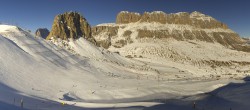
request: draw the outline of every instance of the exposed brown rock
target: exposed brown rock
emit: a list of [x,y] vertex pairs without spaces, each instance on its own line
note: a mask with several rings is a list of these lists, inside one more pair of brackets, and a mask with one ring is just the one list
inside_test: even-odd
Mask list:
[[248,45],[239,45],[235,44],[237,45],[232,45],[232,46],[235,50],[247,52],[250,52],[250,46]]
[[117,34],[119,26],[118,28],[118,26],[116,27],[102,26],[94,26],[96,27],[92,27],[92,32],[94,36],[97,35],[102,32],[105,31],[107,32],[107,35],[112,36],[118,35]]
[[195,11],[190,14],[186,12],[183,12],[171,14],[167,14],[161,11],[155,11],[155,12],[148,13],[150,12],[145,12],[144,14],[140,15],[139,13],[129,12],[120,12],[117,16],[116,23],[119,24],[124,24],[138,22],[156,22],[164,24],[168,23],[169,24],[178,24],[191,25],[200,28],[205,28],[209,29],[214,28],[221,28],[226,29],[228,28],[226,24],[224,24],[209,16]]
[[78,13],[76,12],[65,12],[67,13],[57,15],[54,20],[52,27],[52,29],[49,35],[46,39],[48,40],[54,38],[60,38],[63,40],[67,40],[70,38],[77,39],[81,37],[83,37],[91,42],[95,44],[95,42],[94,38],[92,38],[91,32],[91,28],[86,19]]
[[127,44],[127,40],[120,40],[116,42],[115,41],[114,47],[119,48],[120,48]]
[[128,30],[124,32],[123,35],[125,37],[130,37],[132,33],[130,30]]
[[120,12],[117,16],[116,21],[117,24],[124,24],[136,22],[140,20],[141,19],[141,15],[138,13],[124,11]]
[[108,46],[111,46],[111,41],[109,40],[104,40],[100,41],[97,41],[98,46],[100,46],[106,49],[110,47]]
[[163,12],[159,12],[161,11],[157,12],[151,12],[153,13],[146,12],[142,15],[140,23],[141,22],[158,22],[164,24],[167,22],[166,16],[168,16]]
[[213,66],[213,68],[225,66],[227,67],[237,64],[235,65],[247,66],[245,65],[250,65],[250,62],[244,61],[224,61],[210,60],[209,61],[205,60],[203,61],[201,61],[201,63],[209,65],[211,65],[212,68]]
[[108,49],[110,45],[111,47],[111,41],[112,37],[116,36],[118,32],[118,28],[120,27],[116,27],[102,26],[94,26],[96,27],[92,27],[92,35],[95,36],[96,36],[102,33],[103,32],[107,32],[104,34],[108,36],[108,38],[104,40],[96,40],[98,46],[100,46],[107,49],[107,47]]
[[[207,42],[217,42],[225,46],[230,46],[237,47],[239,46],[232,46],[235,45],[241,44],[243,43],[241,39],[238,35],[239,34],[234,33],[216,32],[211,33],[212,35],[213,36],[209,36],[206,32],[201,30],[199,31],[192,31],[186,30],[182,33],[177,30],[172,30],[174,31],[170,33],[168,30],[159,30],[155,31],[147,30],[138,30],[138,37],[136,38],[160,38],[158,39],[165,38],[173,38],[177,40],[192,40],[194,39]],[[246,48],[245,46],[244,48]]]
[[[161,30],[157,31],[143,30],[138,30],[138,34],[137,38],[140,38],[138,39],[143,38],[153,38],[151,37],[158,38],[169,38],[170,36],[169,32],[167,31],[169,30]],[[179,40],[181,40],[180,38]]]

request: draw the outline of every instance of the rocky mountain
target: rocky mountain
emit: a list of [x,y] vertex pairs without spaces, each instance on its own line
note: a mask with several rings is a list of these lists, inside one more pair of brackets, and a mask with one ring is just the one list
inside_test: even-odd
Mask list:
[[50,32],[47,28],[40,28],[36,30],[35,34],[37,37],[41,37],[45,39],[46,39]]
[[[250,65],[250,62],[241,59],[249,54],[244,52],[250,52],[250,46],[246,45],[246,41],[240,38],[237,33],[228,28],[228,26],[212,17],[198,12],[187,13],[183,12],[172,14],[167,14],[163,12],[158,11],[150,13],[146,11],[144,14],[125,12],[120,12],[117,16],[116,23],[101,24],[91,28],[87,21],[80,14],[73,12],[63,14],[56,16],[51,32],[47,38],[55,44],[68,50],[74,54],[82,55],[99,60],[105,57],[105,60],[111,61],[107,55],[102,52],[107,50],[109,54],[117,53],[123,57],[132,58],[139,58],[156,61],[165,60],[171,62],[176,63],[178,68],[186,68],[185,65],[190,65],[194,70],[190,71],[198,71],[199,69],[212,72],[215,74],[218,72],[227,74],[229,71],[235,73],[236,68],[241,70]],[[89,47],[98,48],[93,45],[87,47],[83,47],[90,42],[107,49],[100,48],[102,54],[95,54],[101,52],[92,52],[93,49]],[[81,50],[85,48],[85,52]]]
[[109,51],[118,53],[122,56],[139,59],[148,59],[152,61],[166,60],[170,62],[174,62],[185,66],[180,66],[177,68],[186,68],[185,65],[191,65],[195,68],[207,71],[213,71],[216,75],[220,69],[220,73],[227,73],[231,71],[235,73],[235,68],[243,68],[249,66],[250,62],[245,60],[238,60],[238,57],[246,57],[250,50],[250,46],[246,45],[246,41],[240,38],[238,34],[230,29],[227,25],[210,16],[197,12],[188,13],[184,12],[169,14],[160,11],[156,11],[151,13],[147,12],[141,14],[133,12],[120,12],[117,16],[116,23],[110,23],[102,24],[92,27],[92,34],[99,45],[109,50]]
[[216,28],[221,28],[226,29],[228,28],[227,25],[220,22],[209,16],[196,11],[191,13],[183,12],[172,14],[167,14],[161,11],[157,11],[149,13],[150,12],[146,12],[141,15],[138,13],[123,11],[117,15],[116,23],[119,24],[124,24],[136,22],[150,22],[148,23],[157,22],[163,24],[176,24],[189,25],[200,28],[209,28],[207,29]]
[[159,11],[151,12],[152,13],[146,12],[142,14],[132,12],[122,11],[117,16],[116,23],[106,24],[101,24],[96,26],[92,28],[92,33],[98,43],[105,48],[109,48],[110,45],[116,48],[120,48],[126,45],[144,38],[165,39],[169,39],[169,38],[181,41],[195,40],[212,43],[218,43],[229,48],[230,48],[242,51],[250,51],[249,47],[242,46],[244,41],[239,37],[239,35],[230,29],[229,29],[227,25],[209,16],[196,11],[191,13],[183,12],[171,14],[167,14],[163,12]]
[[[141,41],[134,42],[118,49],[121,55],[114,53],[102,48],[97,47],[82,37],[76,40],[70,40],[69,43],[79,55],[73,54],[48,42],[41,38],[34,38],[33,34],[22,29],[16,26],[4,25],[0,25],[0,93],[0,106],[1,110],[12,110],[14,108],[4,107],[9,105],[17,107],[17,102],[13,104],[13,99],[17,101],[24,100],[24,108],[28,110],[42,109],[61,110],[66,108],[72,110],[78,110],[87,108],[96,109],[104,109],[118,107],[118,109],[125,107],[130,108],[136,106],[136,110],[140,105],[144,109],[156,104],[163,104],[148,101],[158,99],[168,101],[175,100],[176,105],[185,104],[182,109],[191,108],[189,105],[195,101],[200,105],[206,105],[198,107],[210,108],[212,107],[217,110],[218,105],[213,102],[220,102],[224,108],[220,107],[218,109],[227,109],[233,105],[238,110],[247,110],[249,107],[249,92],[250,87],[249,83],[243,83],[246,81],[240,80],[250,75],[250,53],[231,50],[223,47],[219,44],[208,43],[199,41],[184,41],[142,38]],[[127,53],[132,59],[121,57]],[[66,103],[73,106],[62,106],[62,103]],[[113,50],[111,46],[108,50]],[[20,107],[14,110],[20,110]]]
[[[198,103],[197,109],[204,108],[212,108],[215,110],[229,109],[229,106],[238,110],[246,110],[250,107],[249,100],[250,83],[248,83],[250,74],[250,52],[243,52],[249,50],[245,40],[241,39],[238,34],[229,29],[226,25],[206,15],[196,12],[197,16],[186,15],[181,13],[173,14],[165,14],[162,12],[145,13],[145,15],[141,15],[137,13],[121,12],[116,23],[98,25],[91,30],[86,20],[77,13],[71,12],[57,16],[53,25],[52,34],[47,38],[49,41],[36,37],[31,33],[16,26],[6,25],[0,25],[0,108],[5,110],[14,109],[5,106],[11,105],[17,107],[15,101],[24,101],[24,108],[29,110],[40,109],[54,109],[59,110],[67,108],[72,110],[89,108],[92,109],[105,109],[110,108],[117,109],[126,108],[145,109],[165,108],[165,104],[159,103],[159,100],[172,103],[167,103],[166,107],[176,108],[191,109],[191,105],[194,101]],[[94,38],[98,41],[99,45],[108,49],[100,48],[93,44],[95,42]],[[172,20],[170,16],[175,16]],[[71,106],[61,106],[65,104]],[[185,15],[186,19],[182,19]]]
[[57,15],[54,20],[51,31],[49,35],[46,39],[49,40],[54,40],[59,38],[62,40],[69,40],[70,38],[73,39],[77,39],[81,37],[82,37],[95,44],[95,41],[91,34],[91,27],[87,21],[83,16],[76,12],[65,12],[67,13]]

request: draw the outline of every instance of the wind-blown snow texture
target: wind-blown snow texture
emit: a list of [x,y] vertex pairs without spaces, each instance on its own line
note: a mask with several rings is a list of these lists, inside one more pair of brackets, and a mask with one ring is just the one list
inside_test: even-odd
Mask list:
[[[99,48],[82,38],[68,42],[56,41],[59,46],[54,45],[53,42],[49,42],[37,37],[15,26],[4,25],[0,25],[0,109],[19,109],[20,105],[20,99],[23,98],[25,109],[44,109],[48,110],[61,109],[68,109],[77,110],[83,108],[101,108],[112,109],[125,107],[140,106],[136,109],[153,109],[163,103],[168,102],[163,106],[175,109],[179,107],[192,107],[192,101],[198,101],[197,106],[214,109],[226,108],[229,105],[238,110],[245,109],[250,105],[248,101],[250,97],[249,92],[249,84],[247,81],[237,80],[234,78],[243,78],[250,74],[247,65],[240,65],[233,67],[220,66],[217,71],[206,65],[200,66],[185,64],[186,59],[175,61],[164,56],[173,56],[173,59],[178,57],[183,58],[182,56],[195,57],[197,61],[204,58],[211,59],[220,59],[221,61],[232,60],[240,62],[245,61],[250,61],[250,54],[227,49],[218,44],[212,45],[208,43],[200,42],[185,42],[178,41],[166,42],[168,47],[164,47],[160,44],[158,45],[139,43],[126,46],[119,51],[121,55],[109,51],[102,48]],[[167,53],[152,56],[154,51],[157,53],[157,48],[168,49]],[[133,58],[133,59],[122,57],[130,53],[133,55],[142,55],[142,58]],[[223,104],[217,108],[210,108],[215,105],[216,100]],[[239,83],[240,86],[224,86],[230,83]],[[148,50],[140,50],[141,46],[151,46]],[[176,104],[181,104],[182,106],[175,107]],[[212,94],[213,98],[206,93]],[[63,107],[62,102],[67,104]],[[196,55],[191,54],[195,51]],[[67,49],[64,48],[66,44]],[[237,74],[235,70],[239,71]]]

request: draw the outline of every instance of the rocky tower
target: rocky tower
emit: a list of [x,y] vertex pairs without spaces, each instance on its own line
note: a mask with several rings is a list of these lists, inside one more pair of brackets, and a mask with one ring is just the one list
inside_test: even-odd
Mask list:
[[47,28],[40,28],[36,30],[35,34],[37,37],[41,37],[45,39],[46,39],[50,32],[49,31]]
[[83,37],[89,41],[95,44],[95,41],[93,37],[92,39],[91,31],[91,27],[88,23],[86,19],[78,13],[76,12],[65,12],[67,13],[57,15],[54,20],[51,31],[48,37],[46,38],[47,40],[60,38],[60,39],[64,40],[68,40],[70,38],[77,39],[81,37]]

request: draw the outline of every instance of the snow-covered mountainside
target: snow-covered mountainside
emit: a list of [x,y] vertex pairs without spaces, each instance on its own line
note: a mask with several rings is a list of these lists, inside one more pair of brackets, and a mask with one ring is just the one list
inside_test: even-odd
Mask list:
[[[243,77],[247,76],[249,72],[250,61],[249,56],[250,46],[245,45],[245,41],[238,36],[238,34],[231,30],[224,24],[211,17],[198,12],[186,13],[165,14],[164,12],[159,12],[145,13],[141,15],[137,13],[123,12],[118,14],[116,23],[101,24],[92,28],[92,33],[98,43],[103,47],[112,52],[117,52],[126,57],[141,60],[159,61],[164,60],[175,63],[179,66],[174,66],[195,74],[203,75],[206,77],[212,74],[212,77],[221,77],[234,78],[239,75]],[[174,20],[170,18],[177,18]]]
[[[103,32],[94,37],[98,40],[108,36],[110,41],[113,42],[119,39],[123,39],[123,35],[126,30],[132,31],[130,37],[132,43],[118,47],[112,43],[108,50],[96,46],[82,36],[77,39],[70,39],[62,40],[58,39],[47,41],[28,32],[16,26],[4,25],[0,25],[0,105],[0,109],[18,109],[20,100],[22,97],[24,102],[24,108],[32,110],[37,109],[56,110],[54,109],[71,110],[76,110],[96,108],[115,109],[123,108],[134,109],[154,109],[161,103],[172,104],[170,108],[176,104],[192,109],[192,103],[197,101],[197,108],[210,108],[217,104],[216,100],[221,102],[219,109],[225,109],[229,107],[237,107],[237,110],[250,108],[247,100],[250,99],[248,79],[240,80],[250,75],[249,60],[250,62],[250,53],[234,50],[217,42],[214,43],[196,40],[181,41],[173,38],[166,39],[146,38],[137,39],[138,35],[138,28],[160,29],[171,28],[178,29],[184,26],[176,26],[171,27],[171,24],[145,23],[139,26],[134,23],[130,24],[115,24],[119,26],[117,38],[112,38]],[[214,31],[234,33],[228,29],[217,29]],[[233,86],[228,83],[236,83],[242,86]],[[109,26],[114,28],[114,24],[107,24]],[[209,33],[212,29],[204,30]],[[236,94],[235,92],[241,92]]]
[[[0,80],[1,85],[0,88],[1,93],[0,101],[3,102],[2,108],[9,108],[13,109],[18,107],[18,102],[22,97],[25,103],[25,108],[30,109],[42,108],[51,109],[81,109],[81,107],[92,108],[126,107],[131,106],[142,106],[149,107],[163,102],[147,101],[154,99],[162,99],[166,100],[175,99],[182,100],[183,97],[191,96],[198,94],[209,92],[230,82],[241,82],[243,81],[229,80],[225,79],[217,80],[219,77],[211,77],[203,82],[204,76],[210,76],[204,71],[192,71],[192,66],[186,66],[170,61],[164,59],[160,60],[151,60],[146,58],[142,58],[138,60],[124,58],[115,53],[100,49],[96,47],[86,40],[80,39],[68,43],[81,55],[75,55],[40,38],[35,37],[31,34],[15,26],[0,25],[0,48],[1,52],[0,57]],[[67,106],[60,105],[62,102],[67,104]],[[195,99],[185,99],[191,102]],[[248,106],[242,103],[242,108]],[[16,101],[12,107],[14,97]],[[236,103],[240,100],[233,99]],[[238,73],[240,76],[245,74]],[[195,100],[203,100],[201,98]]]
[[242,45],[244,42],[239,36],[239,35],[227,27],[227,25],[220,22],[210,16],[197,12],[188,13],[184,12],[169,14],[160,11],[150,12],[152,13],[146,12],[141,15],[137,13],[129,12],[120,12],[117,16],[116,23],[101,24],[96,26],[92,28],[92,33],[99,45],[105,48],[112,46],[116,48],[120,48],[133,43],[140,42],[141,39],[149,38],[158,39],[167,39],[171,38],[180,41],[186,41],[193,40],[206,42],[211,43],[218,43],[228,48],[249,52],[250,51],[250,47]]
[[[84,39],[80,39],[74,42],[71,42],[74,47],[84,43],[86,48],[80,47],[78,48],[82,50],[78,52],[83,56],[74,55],[58,47],[39,38],[36,38],[32,35],[15,26],[0,25],[1,43],[1,52],[0,57],[2,62],[0,66],[1,70],[1,84],[5,85],[27,95],[32,96],[39,97],[55,101],[66,100],[93,102],[102,102],[104,103],[109,101],[114,102],[126,102],[130,99],[128,98],[143,97],[152,94],[154,94],[155,90],[149,91],[150,88],[156,87],[157,83],[155,79],[158,75],[155,70],[145,65],[145,63],[138,61],[134,63],[129,59],[112,56],[112,60],[122,61],[123,58],[125,60],[122,64],[116,62],[104,60],[109,55],[97,48]],[[96,59],[93,58],[95,57],[87,58],[95,54]],[[126,60],[130,61],[131,64],[126,64]],[[147,80],[138,80],[147,77]],[[138,94],[140,90],[144,94]],[[172,70],[178,71],[178,69],[174,69]],[[152,87],[147,85],[152,84]],[[140,98],[136,100],[141,100]]]

